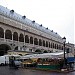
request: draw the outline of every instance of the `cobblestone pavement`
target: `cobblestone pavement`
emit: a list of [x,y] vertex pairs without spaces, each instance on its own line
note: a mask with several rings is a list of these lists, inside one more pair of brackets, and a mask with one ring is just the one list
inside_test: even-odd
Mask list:
[[29,69],[25,69],[21,68],[17,69],[10,69],[9,66],[0,66],[0,75],[75,75],[75,72],[65,73],[66,74],[62,73],[55,73],[46,71],[42,71]]

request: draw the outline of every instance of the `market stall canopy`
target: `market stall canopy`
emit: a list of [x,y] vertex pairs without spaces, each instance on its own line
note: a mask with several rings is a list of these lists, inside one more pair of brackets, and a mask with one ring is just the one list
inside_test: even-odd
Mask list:
[[64,52],[57,52],[59,53],[56,52],[54,53],[48,53],[38,54],[34,54],[22,56],[21,57],[20,59],[24,59],[37,58],[58,58],[59,56],[64,54]]
[[12,56],[16,57],[20,57],[20,55],[17,55],[14,54],[10,55],[5,55],[3,56],[8,56],[8,57]]

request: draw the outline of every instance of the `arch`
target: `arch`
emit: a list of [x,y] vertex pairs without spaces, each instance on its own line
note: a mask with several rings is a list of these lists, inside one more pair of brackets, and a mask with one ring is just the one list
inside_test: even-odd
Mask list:
[[48,47],[48,41],[46,41],[46,47]]
[[54,47],[54,42],[53,44],[53,49]]
[[57,45],[57,50],[58,48],[58,43]]
[[27,34],[25,37],[25,43],[29,43],[29,36]]
[[44,50],[43,54],[44,53],[48,53],[47,50]]
[[37,45],[38,45],[38,39],[36,38],[34,38],[34,44]]
[[42,46],[42,41],[43,40],[39,39],[39,46]]
[[66,51],[68,54],[70,52],[70,48],[67,48]]
[[21,33],[19,37],[19,41],[22,42],[24,42],[24,37],[22,33]]
[[0,38],[4,38],[4,32],[3,28],[0,27]]
[[15,32],[13,34],[13,40],[18,41],[18,34],[19,33]]
[[55,45],[55,50],[56,48],[56,43]]
[[6,30],[5,33],[5,39],[9,39],[12,40],[12,32],[10,30]]
[[61,49],[61,45],[60,44],[58,48]]
[[51,42],[51,48],[53,48],[53,44]]
[[12,49],[11,48],[9,45],[5,44],[1,44],[0,47],[0,56],[5,55],[3,54],[7,54],[7,51]]
[[18,46],[16,46],[14,50],[18,50]]
[[51,46],[50,45],[50,41],[49,44],[49,49]]
[[39,49],[38,48],[35,52],[39,53],[43,52]]
[[45,48],[45,41],[43,39],[43,45]]
[[60,44],[60,50],[62,50],[62,46]]
[[22,56],[22,54],[18,54],[21,56]]
[[63,47],[62,45],[62,49],[63,51]]
[[33,37],[30,37],[30,44],[33,44]]

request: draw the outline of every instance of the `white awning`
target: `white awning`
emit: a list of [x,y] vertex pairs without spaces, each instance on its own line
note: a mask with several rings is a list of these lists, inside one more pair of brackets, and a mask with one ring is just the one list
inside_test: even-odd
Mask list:
[[64,54],[64,52],[57,52],[59,53],[55,52],[57,53],[49,53],[37,54],[33,54],[29,55],[21,56],[21,59],[25,59],[34,58],[55,58],[59,57],[59,56]]

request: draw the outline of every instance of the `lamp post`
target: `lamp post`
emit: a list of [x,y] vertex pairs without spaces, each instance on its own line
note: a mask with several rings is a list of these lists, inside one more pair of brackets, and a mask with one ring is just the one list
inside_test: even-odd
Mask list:
[[65,37],[61,38],[63,39],[63,43],[64,51],[64,61],[63,68],[66,68],[65,59],[65,46],[66,38]]

